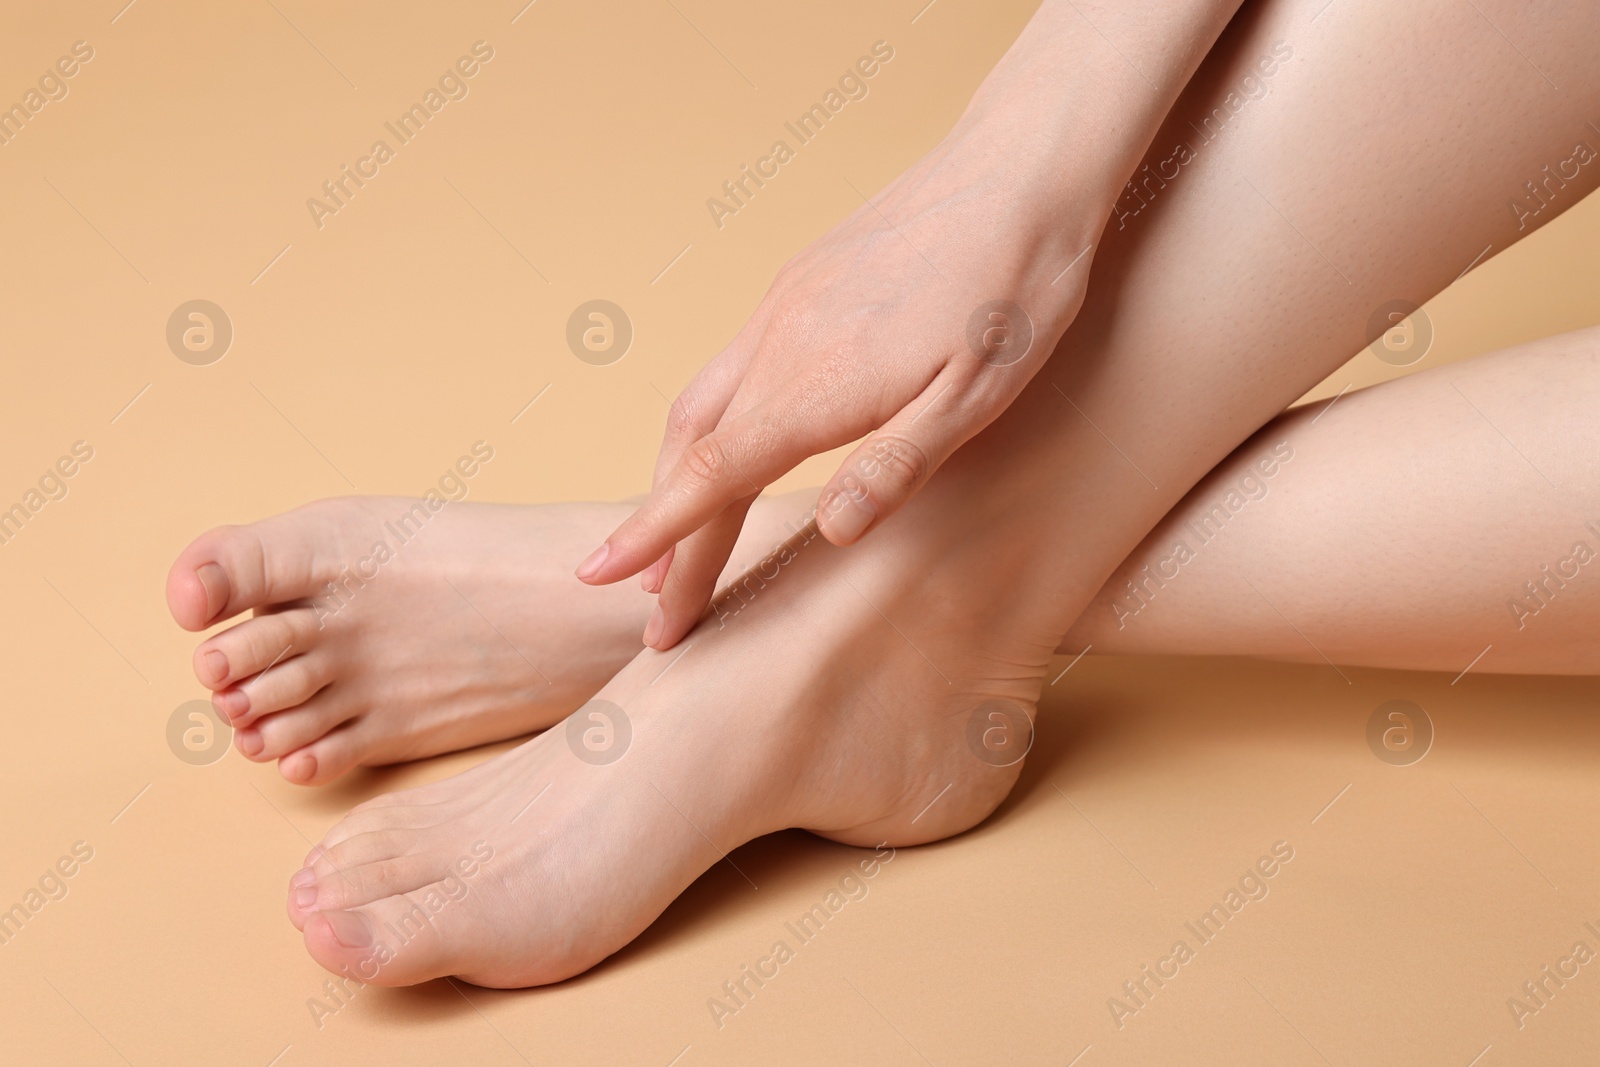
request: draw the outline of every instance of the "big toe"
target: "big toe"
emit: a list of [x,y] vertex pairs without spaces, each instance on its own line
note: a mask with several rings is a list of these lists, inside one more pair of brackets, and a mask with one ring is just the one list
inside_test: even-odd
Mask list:
[[331,500],[247,525],[218,527],[203,534],[182,551],[169,572],[167,583],[168,605],[177,623],[194,632],[248,609],[310,597],[334,576],[324,572],[341,547],[328,542],[339,524],[330,522],[329,507],[340,503]]
[[[404,986],[454,974],[460,938],[458,916],[450,912],[448,901],[434,886],[425,890],[389,897],[349,910],[316,911],[308,917],[302,931],[309,955],[330,972],[355,976],[363,982],[384,986]],[[436,899],[446,901],[446,907],[429,907]]]
[[232,584],[224,567],[214,561],[206,560],[197,564],[186,558],[193,552],[193,545],[172,566],[167,579],[166,596],[170,611],[176,621],[186,630],[197,631],[204,629],[212,619],[219,617],[231,598]]

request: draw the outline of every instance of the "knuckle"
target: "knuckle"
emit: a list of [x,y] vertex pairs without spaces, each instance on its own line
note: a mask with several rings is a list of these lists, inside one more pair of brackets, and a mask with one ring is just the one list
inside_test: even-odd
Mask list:
[[298,651],[304,638],[297,620],[285,616],[299,613],[285,613],[275,617],[275,624],[263,630],[256,638],[252,652],[254,657],[263,664],[277,660],[280,666],[284,658]]
[[919,484],[931,473],[931,461],[926,451],[920,446],[905,438],[896,436],[881,436],[874,439],[859,465],[868,483],[883,477],[891,484],[903,487],[911,487]]
[[378,895],[388,895],[394,887],[403,884],[410,871],[410,865],[403,857],[392,857],[368,864],[359,869],[358,883],[365,894]]
[[697,432],[697,406],[693,400],[685,395],[681,394],[669,407],[666,431],[668,440],[682,440],[693,437]]
[[721,441],[712,435],[696,440],[684,453],[681,463],[682,474],[695,486],[706,487],[718,485],[726,478],[730,463],[727,453]]
[[814,301],[802,293],[797,292],[788,294],[777,303],[762,339],[761,348],[784,350],[805,345],[817,333],[817,319]]

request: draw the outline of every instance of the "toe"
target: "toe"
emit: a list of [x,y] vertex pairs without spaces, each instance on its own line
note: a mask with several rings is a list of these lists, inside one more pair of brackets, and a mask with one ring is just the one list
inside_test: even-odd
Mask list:
[[337,974],[350,974],[367,983],[383,986],[406,986],[455,973],[462,903],[456,902],[436,885],[412,893],[388,897],[351,910],[330,910],[311,913],[302,930],[308,952],[320,965]]
[[288,906],[289,919],[299,928],[304,929],[304,923],[311,913],[319,911],[348,910],[427,885],[448,875],[441,862],[425,854],[404,853],[379,860],[334,870],[322,877],[316,877],[316,868],[309,869],[312,877],[308,879],[306,871],[299,872],[291,881]]
[[179,625],[196,632],[245,609],[310,597],[336,576],[339,568],[336,543],[330,543],[329,531],[331,527],[324,502],[248,525],[219,527],[203,534],[182,551],[169,572],[166,590],[169,607]]
[[300,655],[315,646],[320,633],[315,612],[309,609],[292,609],[259,616],[239,624],[201,643],[196,649],[193,660],[196,676],[202,684],[215,691],[269,669],[293,655]]
[[213,694],[213,705],[238,729],[250,726],[263,716],[305,703],[332,681],[334,674],[334,659],[321,650],[287,659],[237,685],[232,686]]
[[280,772],[293,783],[308,785],[320,785],[334,780],[362,765],[363,759],[371,753],[371,738],[364,736],[363,721],[358,719],[324,732],[322,736],[286,755],[280,763]]
[[253,731],[259,735],[260,745],[255,750],[251,758],[263,761],[281,758],[302,748],[319,739],[348,719],[354,712],[347,702],[338,699],[336,687],[324,691],[305,703],[290,709],[266,715],[256,720],[246,731]]
[[[386,806],[378,806],[369,801],[354,809],[332,828],[307,857],[304,866],[310,866],[320,857],[359,836],[395,831],[420,830],[439,825],[449,819],[453,809],[442,804],[418,804],[404,802],[415,793],[410,790],[384,796],[394,802]],[[374,857],[369,855],[349,856],[339,852],[331,862],[364,862]]]

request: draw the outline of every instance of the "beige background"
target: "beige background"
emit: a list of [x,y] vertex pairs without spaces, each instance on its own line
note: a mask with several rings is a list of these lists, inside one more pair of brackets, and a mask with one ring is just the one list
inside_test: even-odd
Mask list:
[[[0,953],[0,1059],[7,1063],[731,1063],[1004,1063],[1551,1064],[1592,1058],[1600,1009],[1600,962],[1589,965],[1519,1031],[1505,1001],[1600,924],[1594,681],[1349,672],[1246,663],[1084,660],[1047,690],[1036,749],[1018,790],[993,819],[960,839],[905,852],[720,1030],[706,1003],[834,884],[858,853],[792,832],[751,844],[736,857],[758,891],[723,866],[705,875],[637,944],[578,980],[538,991],[366,990],[318,1027],[307,1004],[325,980],[283,915],[284,883],[311,842],[360,798],[467,766],[482,750],[308,792],[232,754],[205,768],[174,759],[163,732],[174,707],[202,695],[161,595],[169,561],[195,532],[341,492],[421,493],[476,439],[496,446],[472,499],[614,498],[644,489],[668,401],[750,312],[780,263],[931,146],[1028,16],[1028,2],[738,4],[727,0],[502,3],[353,5],[111,1],[11,6],[0,42],[0,102],[16,99],[78,39],[96,55],[0,154],[0,359],[0,506],[10,506],[78,439],[96,456],[0,555],[0,662],[6,729],[0,759],[0,904],[10,905],[80,839],[95,855]],[[1600,321],[1600,199],[1593,198],[1517,247],[1493,256],[1428,306],[1438,337],[1422,367]],[[719,231],[703,203],[880,38],[897,51],[869,90]],[[1270,889],[1120,1030],[1105,1003],[1279,839],[1296,849]],[[319,231],[304,204],[480,38],[496,51],[469,87]],[[1380,763],[1364,742],[1367,716],[1395,697],[1419,702],[1438,728],[1433,750],[1410,768]],[[568,313],[595,296],[627,308],[637,339],[615,366],[586,366],[564,346]],[[190,367],[166,348],[167,316],[192,297],[225,307],[237,336],[220,363]],[[1398,374],[1363,353],[1318,393]],[[813,483],[828,469],[818,460],[786,483]]]

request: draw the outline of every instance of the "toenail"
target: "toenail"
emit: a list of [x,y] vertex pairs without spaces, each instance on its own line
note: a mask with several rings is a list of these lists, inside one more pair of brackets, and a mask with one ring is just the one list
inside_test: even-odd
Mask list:
[[335,939],[342,945],[348,948],[363,948],[372,944],[372,935],[370,927],[363,917],[355,913],[339,911],[319,912],[327,923]]
[[236,737],[240,751],[248,757],[254,758],[264,749],[264,741],[259,732],[252,729],[237,731]]
[[605,542],[585,559],[577,568],[576,575],[580,580],[587,580],[599,571],[609,554],[610,547],[609,542]]
[[290,884],[292,888],[299,889],[310,885],[316,881],[316,873],[307,867],[297,872],[291,879]]
[[292,899],[295,906],[301,909],[310,909],[316,902],[318,893],[315,887],[296,887],[292,893]]
[[215,683],[220,683],[227,678],[229,670],[228,660],[224,654],[216,650],[207,651],[203,659],[208,673]]
[[196,575],[206,592],[207,604],[207,620],[214,618],[226,605],[229,598],[230,586],[226,571],[217,563],[209,562],[197,568]]
[[318,764],[315,756],[308,753],[301,753],[294,761],[292,765],[291,776],[294,780],[301,782],[307,782],[316,776]]
[[214,693],[212,699],[213,705],[219,709],[232,723],[236,723],[247,714],[250,708],[250,702],[248,694],[240,689],[233,689]]
[[665,625],[665,616],[662,608],[658,604],[653,610],[644,632],[643,641],[646,645],[652,645],[660,637]]

